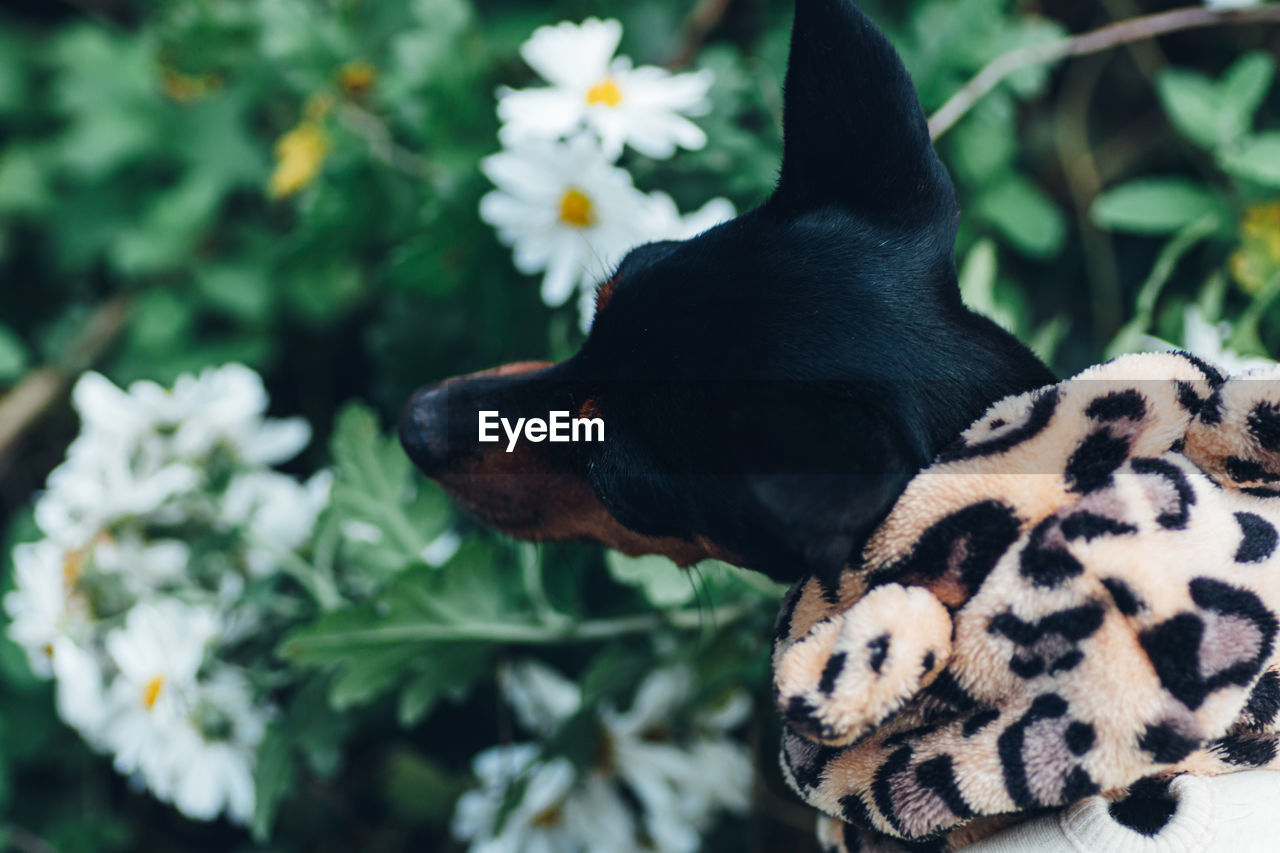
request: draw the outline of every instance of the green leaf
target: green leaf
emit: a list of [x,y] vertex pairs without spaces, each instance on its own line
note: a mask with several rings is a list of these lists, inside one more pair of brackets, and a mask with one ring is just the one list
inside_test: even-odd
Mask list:
[[1005,328],[1012,330],[1013,319],[1006,309],[997,304],[996,289],[998,262],[995,243],[988,237],[976,242],[966,256],[959,273],[959,283],[962,299],[969,308],[994,320]]
[[1237,177],[1270,187],[1280,187],[1280,131],[1271,131],[1245,139],[1237,148],[1220,153],[1219,162],[1223,169]]
[[173,144],[176,152],[186,160],[190,168],[197,171],[220,187],[260,185],[266,181],[268,169],[264,148],[250,131],[251,107],[233,93],[223,93],[197,102],[184,105],[176,117]]
[[654,555],[631,557],[616,551],[608,551],[605,560],[612,577],[620,583],[639,589],[650,603],[657,607],[663,608],[680,606],[694,599],[697,591],[693,580],[687,572],[665,557]]
[[280,722],[276,722],[269,727],[257,751],[255,774],[255,798],[251,829],[254,839],[261,844],[270,838],[276,813],[281,802],[293,787],[294,775],[291,742]]
[[1054,361],[1057,351],[1070,330],[1070,319],[1064,315],[1058,315],[1043,324],[1032,335],[1027,343],[1034,353],[1045,362],[1051,365]]
[[409,678],[409,684],[401,698],[400,717],[408,725],[423,717],[440,698],[460,699],[489,671],[494,645],[512,639],[555,639],[554,633],[533,623],[529,614],[531,609],[510,572],[504,574],[498,564],[498,552],[493,546],[471,541],[442,569],[423,567],[406,571],[370,604],[330,613],[288,634],[278,653],[298,666],[326,668],[334,673],[328,701],[338,711],[373,700]]
[[266,271],[261,266],[246,262],[241,264],[204,267],[196,273],[195,282],[197,290],[210,305],[236,318],[249,322],[262,322],[268,318],[274,290]]
[[479,678],[486,676],[493,670],[494,649],[490,646],[456,644],[441,648],[430,654],[424,655],[420,652],[413,668],[413,674],[400,694],[397,708],[399,723],[407,728],[417,724],[431,712],[441,699],[458,702],[463,700]]
[[1178,130],[1189,139],[1205,148],[1213,148],[1219,143],[1219,91],[1213,82],[1201,74],[1183,69],[1170,68],[1162,72],[1157,80],[1157,89],[1167,115]]
[[422,28],[411,29],[396,37],[392,43],[392,54],[401,73],[410,81],[424,83],[457,65],[459,54],[459,40],[470,26],[472,11],[469,3],[462,0],[414,0],[410,9]]
[[336,465],[330,510],[347,540],[348,557],[376,583],[407,567],[424,563],[424,551],[451,523],[451,514],[443,492],[417,474],[396,437],[384,435],[371,408],[352,403],[339,414],[330,448]]
[[176,185],[155,197],[138,223],[122,230],[108,252],[116,269],[127,276],[158,273],[188,264],[195,244],[214,220],[223,196],[223,188],[203,172],[191,172]]
[[157,288],[143,292],[135,302],[130,318],[129,333],[132,343],[139,348],[151,352],[180,348],[181,341],[187,341],[194,318],[191,301],[169,290]]
[[42,149],[19,145],[12,145],[0,151],[0,214],[25,213],[30,214],[41,213],[47,208],[51,199],[51,194],[48,184],[48,165]]
[[1196,183],[1184,178],[1151,178],[1137,180],[1103,192],[1094,201],[1089,212],[1094,223],[1104,229],[1149,234],[1166,234],[1176,232],[1208,213],[1218,210],[1220,205],[1216,196]]
[[1049,197],[1037,186],[1021,176],[1012,176],[982,194],[975,205],[975,212],[992,226],[1014,248],[1026,255],[1037,258],[1048,258],[1060,253],[1065,240],[1066,225],[1062,214]]
[[68,129],[59,139],[61,160],[70,170],[85,178],[98,178],[165,145],[166,136],[157,129],[160,100],[156,87],[156,60],[152,39],[126,37],[99,26],[86,23],[67,29],[56,41],[53,57],[59,67],[54,87],[55,104],[71,120]]
[[19,337],[8,327],[0,322],[0,382],[9,382],[21,377],[27,368],[28,360],[27,349]]
[[341,713],[370,702],[389,690],[393,685],[397,684],[410,667],[423,653],[421,649],[410,643],[399,647],[395,646],[366,650],[360,656],[358,665],[339,667],[332,680],[328,696],[330,705],[336,711]]
[[324,696],[324,679],[312,679],[292,699],[285,718],[294,749],[311,771],[323,778],[332,778],[341,767],[343,742],[353,726],[351,715],[338,714],[332,711]]
[[1017,151],[1016,112],[1014,101],[1007,94],[996,92],[978,102],[974,109],[945,137],[949,152],[948,165],[954,169],[958,179],[976,184],[993,180],[1013,163]]
[[447,824],[455,801],[465,788],[465,781],[429,757],[406,749],[398,749],[392,753],[382,774],[383,794],[392,812],[403,819],[440,826]]
[[636,687],[648,672],[654,668],[655,663],[652,650],[645,644],[633,644],[613,643],[603,649],[594,656],[579,680],[582,693],[582,705],[587,708],[603,702],[610,702],[616,705],[632,695]]
[[325,265],[300,267],[285,279],[285,290],[291,306],[300,317],[317,326],[322,326],[332,322],[353,306],[365,292],[365,282],[361,271],[356,265],[336,260]]
[[[19,33],[12,27],[0,32],[0,115],[21,109],[24,105],[27,86],[26,74],[29,60]],[[0,849],[4,849],[4,844],[0,841]]]
[[1221,107],[1220,130],[1225,140],[1235,140],[1249,131],[1253,124],[1255,114],[1265,99],[1274,79],[1276,68],[1276,59],[1268,53],[1257,51],[1244,55],[1229,68],[1220,81]]

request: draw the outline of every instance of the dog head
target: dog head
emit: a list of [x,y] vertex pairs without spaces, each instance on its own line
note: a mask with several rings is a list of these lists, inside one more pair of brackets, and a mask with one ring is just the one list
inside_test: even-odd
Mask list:
[[[593,540],[629,553],[662,553],[685,565],[714,556],[788,580],[813,571],[831,577],[854,556],[910,478],[993,401],[1053,381],[1049,371],[1013,337],[963,307],[957,290],[953,249],[959,211],[953,186],[933,149],[912,82],[890,43],[851,0],[797,0],[785,100],[783,164],[776,192],[760,207],[688,241],[651,243],[631,252],[598,291],[596,322],[580,351],[566,362],[514,364],[419,389],[404,407],[401,439],[414,462],[482,520],[518,538]],[[496,412],[513,423],[558,411],[604,420],[605,441],[592,443],[518,442],[479,442],[480,413]]]

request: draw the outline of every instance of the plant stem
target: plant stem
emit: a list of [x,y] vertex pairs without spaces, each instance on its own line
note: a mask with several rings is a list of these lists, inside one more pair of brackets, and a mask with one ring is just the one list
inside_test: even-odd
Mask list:
[[519,546],[518,558],[520,563],[524,588],[540,621],[548,625],[568,625],[571,621],[566,615],[559,612],[551,603],[544,584],[541,560],[541,552],[537,545],[530,543],[524,543]]
[[1143,334],[1148,331],[1153,321],[1160,294],[1184,255],[1202,241],[1213,234],[1221,224],[1216,214],[1209,213],[1185,227],[1172,238],[1160,252],[1150,274],[1139,290],[1136,300],[1135,315],[1120,331],[1108,346],[1105,355],[1109,358],[1137,349]]
[[[320,648],[361,646],[423,642],[486,642],[528,645],[548,645],[590,642],[648,633],[665,628],[687,631],[701,629],[706,623],[706,614],[698,610],[681,610],[670,612],[604,619],[590,620],[567,626],[536,624],[472,622],[454,625],[406,625],[359,630],[295,641],[291,646],[304,645],[311,651]],[[717,622],[721,626],[734,623],[758,610],[758,602],[747,602],[720,613]]]
[[322,610],[326,612],[336,610],[345,603],[332,577],[320,572],[292,551],[277,548],[261,542],[253,542],[254,546],[268,551],[278,560],[282,572],[292,578],[308,591]]
[[930,134],[936,140],[949,130],[980,100],[1013,73],[1028,67],[1055,63],[1067,58],[1105,51],[1126,44],[1175,32],[1220,25],[1237,25],[1259,23],[1280,23],[1280,6],[1267,5],[1249,8],[1220,10],[1197,7],[1184,8],[1120,21],[1090,32],[1012,50],[993,59],[928,119]]
[[352,132],[364,139],[374,157],[390,167],[416,179],[431,181],[438,177],[436,169],[429,160],[397,143],[386,123],[377,115],[353,103],[343,103],[338,110],[339,118]]
[[681,68],[690,64],[702,46],[706,38],[723,19],[732,4],[733,0],[702,0],[693,7],[685,21],[683,34],[679,46],[671,58],[666,64],[668,68]]
[[1263,316],[1280,295],[1280,273],[1276,273],[1257,295],[1249,307],[1242,315],[1235,327],[1231,342],[1234,347],[1247,351],[1269,355],[1261,340],[1259,326]]
[[130,297],[120,293],[98,306],[85,325],[83,332],[62,358],[52,364],[32,371],[18,384],[0,398],[0,463],[7,456],[30,427],[59,399],[65,388],[79,373],[92,366],[115,340],[123,328],[129,312]]

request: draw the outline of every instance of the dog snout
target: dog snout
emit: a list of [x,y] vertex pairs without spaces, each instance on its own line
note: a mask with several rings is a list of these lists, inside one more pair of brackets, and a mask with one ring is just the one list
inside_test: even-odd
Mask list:
[[403,408],[399,424],[399,433],[402,444],[411,460],[426,476],[435,477],[444,473],[448,466],[449,440],[448,417],[448,390],[444,382],[426,386],[413,393]]

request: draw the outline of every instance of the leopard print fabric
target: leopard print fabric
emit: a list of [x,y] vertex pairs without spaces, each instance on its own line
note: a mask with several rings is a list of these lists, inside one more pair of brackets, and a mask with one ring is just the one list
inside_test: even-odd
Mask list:
[[857,827],[869,830],[861,849],[899,849],[893,838],[922,842],[909,849],[954,849],[1024,816],[1103,792],[1120,792],[1147,777],[1186,773],[1213,775],[1249,768],[1277,768],[1280,655],[1276,647],[1280,593],[1280,372],[1225,379],[1215,368],[1185,353],[1124,356],[1065,382],[999,402],[910,484],[866,548],[860,566],[847,568],[834,589],[811,577],[793,586],[780,613],[773,655],[775,694],[786,725],[781,759],[787,780],[804,799],[830,817],[819,833],[828,850],[852,850]]

